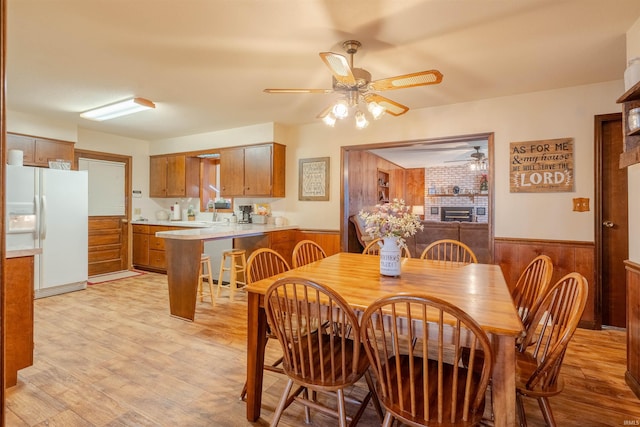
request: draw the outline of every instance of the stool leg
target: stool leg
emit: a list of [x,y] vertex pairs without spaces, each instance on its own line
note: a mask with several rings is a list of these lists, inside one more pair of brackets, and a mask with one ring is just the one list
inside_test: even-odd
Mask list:
[[218,282],[217,285],[217,294],[216,294],[219,298],[220,294],[220,291],[222,287],[223,279],[223,274],[225,270],[224,265],[225,267],[226,257],[224,254],[221,259]]
[[230,301],[234,301],[234,296],[236,289],[236,260],[236,256],[232,255],[231,257],[230,276]]
[[207,263],[207,273],[209,289],[211,301],[212,306],[216,305],[215,304],[214,296],[213,283],[210,260],[207,260],[206,265]]
[[201,303],[203,300],[203,288],[202,290],[203,284],[203,264],[201,261],[199,269],[198,286],[198,293]]

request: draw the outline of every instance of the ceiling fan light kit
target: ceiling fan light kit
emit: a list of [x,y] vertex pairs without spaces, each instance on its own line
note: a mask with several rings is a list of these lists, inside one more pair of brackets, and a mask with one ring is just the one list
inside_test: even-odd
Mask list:
[[[418,72],[372,81],[370,73],[365,69],[353,67],[353,57],[362,44],[356,40],[348,40],[342,43],[343,48],[349,56],[349,59],[342,55],[330,52],[319,52],[320,57],[333,74],[332,83],[332,89],[284,89],[280,88],[264,89],[265,93],[338,93],[342,95],[336,102],[323,110],[317,117],[329,126],[333,127],[338,119],[348,118],[351,110],[356,110],[353,114],[356,128],[361,129],[369,125],[365,112],[366,110],[375,121],[387,113],[394,116],[403,115],[410,108],[373,92],[436,84],[442,81],[443,75],[437,70],[431,70]],[[360,108],[361,104],[367,106],[364,111]]]

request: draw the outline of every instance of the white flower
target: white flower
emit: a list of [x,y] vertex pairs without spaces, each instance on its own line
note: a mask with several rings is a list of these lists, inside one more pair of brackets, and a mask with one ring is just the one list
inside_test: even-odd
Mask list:
[[413,235],[419,230],[423,230],[423,227],[418,216],[410,212],[410,207],[405,205],[404,200],[400,199],[393,199],[392,203],[387,203],[375,206],[372,212],[360,211],[359,215],[365,223],[365,231],[373,238],[398,237],[401,244],[404,244],[404,237],[408,237]]

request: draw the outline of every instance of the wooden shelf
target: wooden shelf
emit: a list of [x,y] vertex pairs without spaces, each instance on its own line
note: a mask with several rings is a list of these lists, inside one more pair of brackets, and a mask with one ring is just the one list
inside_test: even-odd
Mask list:
[[628,123],[629,110],[640,107],[640,82],[638,82],[623,94],[616,102],[623,104],[623,125],[625,130],[623,141],[624,152],[620,155],[619,165],[621,169],[640,162],[640,129],[636,129],[632,131],[628,131],[629,128]]

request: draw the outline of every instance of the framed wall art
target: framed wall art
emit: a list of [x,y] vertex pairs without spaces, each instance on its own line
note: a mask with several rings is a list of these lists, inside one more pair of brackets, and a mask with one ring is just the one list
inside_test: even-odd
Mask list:
[[330,163],[330,157],[321,157],[317,158],[299,159],[299,201],[329,201]]

